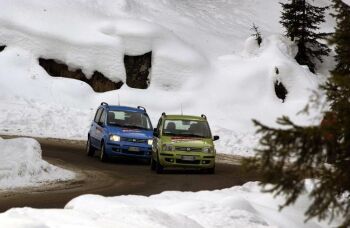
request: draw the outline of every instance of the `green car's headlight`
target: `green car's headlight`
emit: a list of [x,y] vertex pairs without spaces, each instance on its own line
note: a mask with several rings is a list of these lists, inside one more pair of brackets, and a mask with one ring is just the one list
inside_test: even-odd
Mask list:
[[152,145],[153,143],[153,139],[148,139],[148,145]]
[[204,153],[213,153],[214,149],[211,147],[204,147],[203,150]]
[[174,150],[174,146],[171,144],[163,144],[162,146],[162,150],[165,151],[173,151]]
[[120,136],[116,135],[110,135],[109,137],[110,141],[116,141],[116,142],[120,141]]

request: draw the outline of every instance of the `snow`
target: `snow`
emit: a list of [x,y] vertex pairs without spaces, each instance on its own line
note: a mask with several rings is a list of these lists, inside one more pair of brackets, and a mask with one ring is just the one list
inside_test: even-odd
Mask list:
[[337,217],[331,224],[325,221],[320,222],[314,219],[304,223],[304,213],[310,201],[305,194],[292,206],[279,211],[279,207],[284,201],[283,197],[274,198],[271,194],[261,192],[261,188],[257,182],[249,182],[241,186],[232,187],[227,189],[211,191],[187,192],[170,191],[148,197],[144,196],[130,195],[111,197],[105,197],[97,195],[82,195],[72,200],[62,209],[47,209],[17,208],[11,209],[4,213],[0,214],[0,226],[5,227],[28,228],[39,227],[155,227],[210,228],[218,227],[222,228],[227,227],[232,228],[236,227],[259,228],[271,227],[288,228],[292,227],[305,228],[318,228],[335,227],[339,221]]
[[[310,73],[305,66],[298,65],[294,59],[296,53],[294,44],[281,36],[282,29],[278,22],[280,15],[280,4],[276,1],[257,1],[253,0],[237,1],[204,1],[105,0],[88,1],[82,0],[40,1],[2,0],[0,5],[3,10],[0,16],[0,44],[8,45],[0,54],[0,134],[20,135],[77,139],[86,139],[87,132],[97,106],[103,101],[117,105],[119,95],[121,104],[131,106],[141,105],[146,107],[155,126],[161,112],[172,113],[179,113],[182,105],[185,114],[206,114],[214,134],[219,134],[221,138],[217,143],[218,152],[251,156],[258,139],[255,135],[251,119],[255,118],[267,124],[275,125],[275,118],[286,115],[301,124],[310,124],[313,116],[301,116],[297,114],[306,104],[312,92],[318,90],[318,84],[327,76],[319,74],[316,76]],[[133,89],[124,84],[120,90],[101,93],[96,93],[85,83],[71,79],[50,77],[38,63],[38,57],[58,59],[73,68],[81,68],[88,78],[96,69],[114,82],[126,81],[123,60],[124,54],[133,55],[143,54],[152,50],[152,67],[150,77],[150,87],[146,90]],[[288,90],[287,100],[283,103],[275,96],[274,82],[278,80],[282,82]],[[260,49],[250,35],[253,22],[259,27],[263,36],[263,42]],[[325,31],[330,31],[334,22],[330,21],[321,28]],[[329,0],[318,0],[317,4],[326,5]],[[275,72],[276,66],[279,70],[279,76]]]
[[[327,72],[334,63],[330,58],[325,61],[317,75],[311,74],[307,68],[295,63],[296,46],[282,36],[283,30],[279,22],[281,6],[278,1],[228,0],[175,1],[171,0],[73,0],[1,0],[0,5],[0,45],[7,45],[0,55],[0,134],[33,136],[72,139],[85,139],[96,108],[103,101],[117,105],[119,96],[122,105],[134,106],[141,105],[146,107],[154,125],[162,112],[180,114],[180,106],[186,114],[206,114],[214,134],[220,135],[220,140],[215,143],[218,152],[252,157],[259,137],[255,135],[251,120],[255,118],[266,124],[276,126],[275,119],[285,114],[302,125],[315,123],[313,116],[320,114],[316,111],[309,116],[296,115],[307,103],[309,98],[327,76]],[[292,206],[279,212],[278,208],[284,201],[283,196],[275,198],[270,194],[262,192],[256,181],[222,190],[194,192],[166,192],[148,197],[131,195],[112,197],[85,195],[75,198],[62,209],[13,208],[0,215],[0,227],[205,227],[279,227],[322,228],[336,225],[314,220],[304,223],[304,213],[310,203],[306,193]],[[34,139],[19,138],[8,140],[0,139],[0,190],[39,185],[44,182],[74,179],[74,173],[54,166],[42,160],[40,145]],[[65,63],[72,69],[81,69],[88,78],[97,70],[114,82],[126,81],[123,55],[140,55],[152,50],[152,67],[150,77],[150,87],[146,90],[133,89],[124,84],[120,90],[96,94],[86,83],[70,79],[52,77],[39,65],[38,58],[53,58]],[[282,82],[289,92],[284,103],[276,97],[273,86],[276,81]],[[255,22],[264,37],[260,48],[256,43],[250,29]],[[334,25],[334,19],[328,15],[321,31],[332,32]],[[330,5],[331,0],[314,0],[317,5]]]
[[39,185],[43,183],[58,181],[66,181],[74,178],[75,174],[72,172],[52,165],[42,159],[41,154],[41,148],[39,143],[35,140],[30,138],[26,138],[4,139],[0,138],[0,157],[1,155],[0,164],[0,190],[7,190],[20,187],[31,187]]
[[350,6],[350,0],[343,0],[344,3]]

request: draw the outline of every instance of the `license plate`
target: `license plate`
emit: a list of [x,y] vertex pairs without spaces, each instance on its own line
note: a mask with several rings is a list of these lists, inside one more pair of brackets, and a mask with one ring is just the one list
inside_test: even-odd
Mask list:
[[129,147],[129,149],[128,150],[132,152],[138,152],[139,150],[139,148],[137,147]]
[[189,161],[193,161],[197,158],[194,156],[182,156],[182,160]]

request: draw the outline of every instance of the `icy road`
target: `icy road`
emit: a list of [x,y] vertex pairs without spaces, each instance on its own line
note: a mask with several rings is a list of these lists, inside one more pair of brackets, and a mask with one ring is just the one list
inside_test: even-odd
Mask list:
[[43,158],[51,163],[74,171],[78,173],[78,178],[73,181],[59,183],[33,188],[21,189],[16,191],[0,193],[0,213],[14,207],[56,208],[62,208],[72,199],[83,194],[97,194],[105,196],[114,196],[127,194],[146,195],[156,194],[168,190],[189,191],[210,190],[228,188],[237,185],[241,185],[249,181],[258,180],[257,175],[252,173],[246,173],[237,165],[219,162],[217,165],[216,175],[211,175],[201,174],[194,171],[171,171],[162,175],[158,175],[150,171],[149,166],[139,162],[123,161],[107,163],[101,163],[97,157],[92,158],[85,156],[85,142],[39,139],[43,153]]

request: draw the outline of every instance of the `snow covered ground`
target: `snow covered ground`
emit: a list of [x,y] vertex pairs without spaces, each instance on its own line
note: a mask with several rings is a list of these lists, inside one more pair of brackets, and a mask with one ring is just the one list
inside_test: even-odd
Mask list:
[[335,219],[332,224],[324,221],[320,222],[313,219],[305,224],[303,213],[309,204],[309,200],[306,195],[302,196],[295,205],[287,208],[279,212],[278,206],[283,203],[283,197],[273,198],[271,194],[261,193],[261,189],[256,182],[250,182],[243,185],[221,190],[193,192],[184,192],[170,191],[148,197],[131,195],[126,196],[106,197],[95,195],[84,195],[71,200],[64,209],[45,209],[17,208],[11,209],[4,213],[0,214],[0,227],[27,228],[48,227],[125,227],[160,228],[164,227],[171,228],[202,228],[206,227],[211,228],[239,228],[243,227],[248,228],[318,228],[335,227],[339,220]]
[[[309,124],[311,117],[299,116],[295,115],[306,105],[312,90],[316,90],[320,81],[324,80],[326,75],[313,75],[303,66],[298,65],[294,59],[295,48],[292,43],[280,36],[282,29],[278,22],[280,15],[280,4],[273,0],[264,1],[248,0],[241,1],[211,0],[194,1],[152,0],[98,0],[94,1],[76,0],[47,1],[35,0],[2,0],[0,4],[2,11],[0,15],[0,45],[7,46],[0,54],[0,134],[24,135],[73,139],[85,139],[90,122],[98,105],[102,101],[117,105],[118,94],[123,105],[135,106],[139,105],[146,106],[154,125],[162,112],[179,113],[181,105],[186,114],[207,114],[214,134],[219,134],[221,138],[217,143],[218,152],[249,156],[254,154],[253,149],[259,137],[255,136],[251,119],[256,118],[272,126],[276,118],[282,115],[288,115],[302,124]],[[72,68],[81,68],[89,78],[95,69],[116,82],[126,78],[123,62],[123,54],[134,55],[143,54],[152,50],[152,65],[149,89],[143,90],[130,88],[125,84],[120,90],[103,93],[96,93],[86,84],[80,81],[63,78],[52,78],[38,63],[38,57],[57,59],[66,63]],[[289,91],[284,103],[275,96],[274,81],[281,81]],[[260,27],[264,38],[260,49],[250,35],[253,22]],[[327,16],[327,22],[323,27],[324,32],[332,30],[333,21]],[[319,5],[329,4],[330,0],[316,0]],[[325,65],[322,69],[327,69],[329,60]],[[277,66],[279,72],[278,76],[275,72]]]
[[43,183],[58,181],[66,181],[74,178],[75,174],[72,172],[52,165],[42,159],[41,154],[41,149],[40,145],[36,140],[29,138],[4,139],[0,138],[0,192],[3,190],[7,190],[20,187],[30,187],[39,185]]
[[[101,100],[116,105],[120,96],[121,104],[132,106],[142,105],[146,107],[154,124],[162,112],[179,113],[181,105],[186,114],[206,114],[214,133],[222,137],[217,143],[217,152],[251,156],[258,139],[254,132],[251,119],[255,118],[273,126],[277,116],[286,115],[301,124],[311,124],[313,116],[296,115],[306,104],[311,94],[325,78],[333,62],[327,58],[316,76],[311,74],[305,66],[298,65],[294,59],[296,52],[295,45],[281,36],[283,31],[279,23],[280,11],[280,1],[272,0],[180,0],[90,0],[0,0],[0,46],[7,45],[0,53],[0,134],[37,136],[84,140],[94,113]],[[93,195],[85,195],[72,200],[64,209],[46,209],[16,208],[0,214],[0,227],[206,227],[300,227],[321,228],[334,225],[313,220],[305,224],[303,214],[310,202],[305,194],[294,206],[279,212],[278,205],[285,201],[283,197],[273,198],[271,194],[261,193],[257,183],[248,183],[243,186],[214,191],[190,192],[166,192],[148,197],[134,196],[105,197]],[[75,177],[73,173],[51,165],[41,159],[40,144],[30,139],[19,138],[10,140],[0,140],[0,187],[7,188],[29,186],[52,180],[64,180]],[[125,84],[120,90],[97,94],[86,84],[80,81],[50,77],[37,61],[39,57],[56,59],[68,64],[70,68],[80,68],[89,78],[96,69],[114,82],[126,80],[123,55],[140,55],[152,50],[152,64],[149,89],[143,90],[130,88]],[[276,81],[282,82],[289,92],[284,103],[275,96],[274,85]],[[253,22],[259,27],[263,36],[263,42],[260,48],[250,35]],[[322,30],[328,32],[333,30],[334,20],[327,15],[327,22],[322,25]],[[331,0],[314,0],[318,5],[330,5]]]

